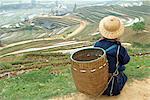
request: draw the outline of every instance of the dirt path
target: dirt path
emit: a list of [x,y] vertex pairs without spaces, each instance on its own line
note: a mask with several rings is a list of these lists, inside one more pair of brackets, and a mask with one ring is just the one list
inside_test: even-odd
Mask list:
[[141,80],[143,81],[138,81],[136,80],[129,84],[129,83],[125,86],[120,95],[118,96],[111,97],[103,96],[96,98],[92,98],[80,93],[68,95],[63,97],[57,97],[53,99],[49,99],[52,100],[150,100],[150,77],[149,79]]
[[[89,46],[87,47],[83,47],[74,49],[66,50],[62,50],[54,51],[54,53],[60,53],[67,54],[71,54],[79,50],[81,50],[87,48],[92,48],[94,46]],[[123,46],[127,48],[130,48],[132,45],[133,44],[127,43],[122,43]]]
[[84,30],[88,23],[86,20],[84,20],[77,18],[69,16],[51,16],[51,18],[67,18],[69,20],[73,20],[79,22],[80,22],[80,26],[74,31],[65,38],[66,39],[68,39],[74,36]]
[[[79,33],[86,27],[87,23],[87,21],[84,21],[80,19],[72,17],[70,17],[64,16],[66,17],[60,16],[51,16],[51,18],[58,18],[62,19],[63,18],[67,18],[68,20],[72,20],[80,22],[80,26],[73,32],[66,37],[65,39],[68,39],[69,38]],[[63,39],[65,38],[59,37],[55,38],[57,37],[50,37],[48,38],[36,39],[32,40],[28,40],[15,43],[10,44],[3,47],[0,47],[0,51],[1,50],[5,48],[13,47],[14,46],[28,43],[37,41],[50,40],[59,39]]]
[[66,39],[70,38],[74,36],[84,30],[87,25],[87,21],[82,21],[81,20],[80,25],[75,31],[68,35]]
[[19,42],[10,44],[3,47],[0,47],[0,51],[1,50],[5,48],[13,47],[14,46],[28,43],[38,41],[49,40],[53,40],[53,38],[42,38],[44,39],[40,39],[28,40]]
[[66,41],[68,42],[64,42],[53,44],[55,45],[45,47],[35,48],[31,48],[22,50],[16,51],[2,55],[1,54],[0,58],[6,56],[16,54],[28,52],[35,51],[43,50],[53,48],[60,47],[64,46],[77,44],[86,42],[88,41],[79,41],[81,42],[73,41]]

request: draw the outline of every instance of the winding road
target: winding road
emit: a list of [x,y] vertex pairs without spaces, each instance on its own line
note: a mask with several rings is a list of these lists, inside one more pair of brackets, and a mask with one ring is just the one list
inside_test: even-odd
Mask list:
[[31,48],[17,51],[5,54],[0,56],[0,58],[6,56],[16,54],[29,52],[34,51],[38,51],[47,49],[59,47],[71,45],[83,43],[87,42],[85,41],[79,41],[81,42],[73,41],[69,41],[65,42],[57,43],[51,46],[42,47],[38,48]]
[[[72,20],[80,22],[80,26],[66,37],[66,38],[61,37],[57,37],[56,39],[56,37],[52,37],[40,39],[38,39],[23,41],[19,42],[10,44],[3,47],[0,47],[0,51],[1,50],[5,48],[14,47],[12,46],[20,45],[28,43],[37,41],[50,40],[58,39],[62,39],[66,40],[78,34],[85,29],[88,24],[89,23],[85,20],[81,20],[81,19],[69,16],[51,16],[51,18],[58,18],[62,19],[63,18],[67,18],[68,20]],[[27,52],[42,50],[51,48],[55,48],[56,47],[70,45],[79,43],[81,42],[77,42],[71,43],[73,42],[70,41],[66,42],[60,45],[58,45],[59,43],[52,46],[43,47],[39,48],[28,48],[30,49],[21,50],[17,51],[2,55],[0,57],[3,57],[7,55],[17,54]],[[141,17],[133,19],[129,17],[125,17],[129,20],[123,19],[122,19],[125,24],[126,28],[128,26],[130,26],[134,23],[136,23],[140,21],[144,21],[145,20]],[[115,13],[119,14],[118,13],[122,15],[126,15],[125,14],[110,10],[107,11]],[[99,34],[98,32],[96,33],[90,34],[93,35]]]
[[[50,16],[50,18],[58,18],[62,19],[63,18],[67,18],[68,20],[72,20],[80,22],[80,26],[74,31],[66,37],[65,40],[72,37],[73,36],[79,33],[85,28],[88,23],[87,21],[79,19],[78,18],[65,16],[66,17],[60,16]],[[53,40],[57,38],[55,37],[50,37],[48,38],[36,39],[32,40],[28,40],[15,43],[10,44],[3,47],[0,47],[0,51],[1,50],[5,48],[13,47],[14,46],[23,44],[37,41],[49,40]],[[65,39],[63,38],[59,37],[57,39]]]

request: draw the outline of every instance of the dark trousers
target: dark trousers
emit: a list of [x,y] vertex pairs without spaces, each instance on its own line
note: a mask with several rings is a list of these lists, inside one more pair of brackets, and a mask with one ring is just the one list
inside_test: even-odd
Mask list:
[[103,95],[106,95],[110,96],[111,85],[112,86],[113,85],[112,94],[112,96],[114,96],[119,95],[121,90],[122,90],[124,86],[127,81],[128,78],[127,77],[123,72],[121,72],[116,76],[114,76],[114,85],[113,83],[112,85],[112,79],[108,86],[106,90],[104,91]]

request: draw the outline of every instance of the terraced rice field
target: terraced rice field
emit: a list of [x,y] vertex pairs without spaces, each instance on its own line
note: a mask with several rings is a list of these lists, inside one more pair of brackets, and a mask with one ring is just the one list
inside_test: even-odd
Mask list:
[[[87,25],[82,31],[68,39],[65,40],[65,41],[74,40],[78,42],[82,40],[90,42],[86,43],[82,43],[66,46],[59,47],[37,51],[34,51],[25,53],[21,53],[7,56],[0,58],[0,99],[20,99],[24,98],[31,99],[48,99],[56,96],[60,96],[72,93],[77,92],[73,80],[71,76],[71,72],[70,55],[68,54],[56,53],[56,51],[67,50],[90,46],[92,46],[101,36],[99,35],[98,30],[98,26],[100,19],[108,15],[113,15],[118,16],[122,18],[126,21],[134,21],[137,17],[137,19],[144,18],[146,25],[145,30],[148,32],[142,32],[138,34],[132,30],[130,26],[126,27],[124,38],[121,38],[121,41],[131,43],[132,47],[128,48],[129,54],[131,55],[131,59],[130,63],[126,66],[126,70],[125,72],[128,76],[130,81],[137,79],[140,80],[145,78],[149,78],[150,74],[150,63],[149,50],[150,52],[149,43],[150,43],[149,38],[150,26],[149,22],[150,22],[148,6],[134,7],[123,8],[120,6],[109,6],[105,7],[99,6],[91,6],[89,7],[85,7],[77,9],[76,13],[72,14],[70,19],[64,18],[58,18],[59,16],[51,18],[39,18],[34,20],[37,26],[33,27],[33,31],[26,30],[30,27],[24,27],[25,30],[13,31],[14,32],[8,32],[9,30],[4,29],[3,32],[7,31],[7,34],[4,34],[6,44],[9,44],[15,41],[20,41],[28,39],[34,39],[38,37],[42,38],[49,37],[49,34],[52,34],[57,37],[61,36],[65,38],[72,33],[78,28],[82,21],[87,21]],[[60,42],[64,42],[64,39],[55,39],[53,40],[45,40],[35,41],[27,43],[12,46],[0,50],[0,55],[10,53],[15,51],[39,47],[51,46],[52,44]],[[50,30],[40,25],[46,21],[46,23],[51,23],[57,24],[55,30]],[[79,20],[71,20],[72,16],[73,17]],[[61,32],[64,34],[55,35],[55,34]],[[91,35],[94,33],[98,33],[97,35]],[[67,27],[64,31],[61,30]],[[147,14],[142,14],[143,12],[147,13]]]

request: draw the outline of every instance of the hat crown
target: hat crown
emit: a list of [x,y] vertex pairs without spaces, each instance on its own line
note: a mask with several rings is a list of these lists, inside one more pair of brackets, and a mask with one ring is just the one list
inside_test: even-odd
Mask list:
[[115,16],[108,16],[104,18],[100,21],[99,26],[99,30],[102,36],[109,39],[114,39],[118,38],[123,35],[124,31],[124,25],[122,21],[120,21],[122,20]]
[[119,29],[120,27],[120,20],[116,17],[112,16],[110,16],[106,18],[103,24],[105,29],[108,31],[113,32]]

